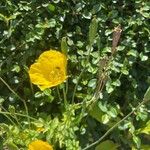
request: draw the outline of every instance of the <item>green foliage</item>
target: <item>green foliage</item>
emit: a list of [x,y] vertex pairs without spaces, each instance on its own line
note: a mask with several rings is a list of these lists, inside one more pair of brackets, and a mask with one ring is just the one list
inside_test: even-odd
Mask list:
[[[150,63],[149,36],[150,34],[149,21],[150,2],[141,0],[132,1],[126,0],[122,1],[118,0],[108,1],[73,0],[69,1],[63,0],[43,1],[41,0],[37,1],[0,0],[0,76],[6,83],[0,80],[0,150],[4,147],[12,149],[25,149],[30,142],[36,139],[46,140],[50,143],[57,149],[62,149],[75,150],[80,149],[100,138],[105,132],[129,113],[141,102],[143,98],[149,100],[150,96]],[[96,149],[101,149],[102,145],[126,149],[149,149],[149,145],[150,141],[149,137],[149,112],[150,104],[145,102],[142,106],[108,135],[105,141],[99,144]],[[28,74],[28,68],[37,58],[42,52],[51,49],[57,49],[67,54],[68,60],[68,79],[63,85],[41,92],[36,86],[31,84]],[[119,45],[114,56],[110,59],[111,54],[112,38],[113,28],[121,24],[122,33]],[[93,98],[100,78],[105,69],[107,73],[102,91],[98,91],[98,100],[93,102]],[[109,65],[105,67],[105,58]],[[68,102],[63,102],[66,96]],[[43,130],[38,132],[38,128]],[[89,103],[90,107],[86,109]]]
[[117,150],[117,147],[120,146],[116,144],[109,140],[105,141],[98,145],[95,150],[107,150],[109,149],[113,150]]
[[140,134],[142,133],[150,135],[150,121],[148,121],[145,126],[146,127],[144,127],[140,129],[138,129],[137,133]]
[[89,27],[89,45],[92,45],[94,42],[97,31],[98,24],[98,20],[95,18],[93,18],[91,23]]
[[61,51],[65,54],[66,54],[67,57],[68,48],[66,40],[66,37],[63,37],[61,41]]

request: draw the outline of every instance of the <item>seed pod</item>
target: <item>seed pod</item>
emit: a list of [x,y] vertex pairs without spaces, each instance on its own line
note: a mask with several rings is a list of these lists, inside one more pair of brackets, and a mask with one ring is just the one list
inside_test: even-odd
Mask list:
[[120,26],[121,25],[117,26],[114,30],[113,35],[112,48],[112,53],[114,53],[118,44],[121,34],[122,30]]
[[96,17],[94,17],[91,22],[89,29],[89,43],[91,46],[94,42],[95,36],[96,38],[98,24],[98,19],[97,21]]

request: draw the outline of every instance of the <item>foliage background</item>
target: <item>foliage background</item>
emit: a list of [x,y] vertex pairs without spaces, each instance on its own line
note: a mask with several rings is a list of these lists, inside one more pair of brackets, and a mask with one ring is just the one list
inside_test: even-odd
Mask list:
[[[117,53],[110,67],[111,75],[110,75],[103,93],[103,97],[95,106],[98,110],[85,118],[78,124],[71,120],[72,125],[68,125],[68,130],[62,137],[62,139],[56,140],[58,135],[49,139],[55,139],[57,144],[57,149],[61,144],[57,142],[63,140],[75,139],[75,144],[83,147],[87,144],[96,140],[101,136],[118,120],[129,113],[143,98],[145,92],[150,83],[150,62],[149,58],[150,52],[150,28],[149,19],[150,2],[147,0],[121,0],[106,1],[90,0],[51,0],[53,1],[43,0],[20,1],[18,0],[0,0],[0,75],[14,91],[24,99],[25,99],[29,110],[30,116],[34,116],[49,120],[54,117],[55,125],[60,122],[62,116],[68,116],[67,111],[62,115],[63,110],[59,101],[57,93],[55,89],[50,90],[43,93],[35,86],[31,85],[28,75],[28,68],[43,51],[50,49],[60,49],[61,41],[62,37],[67,37],[67,43],[69,47],[68,56],[69,92],[67,96],[68,103],[71,103],[72,93],[78,77],[85,64],[85,59],[87,55],[88,47],[88,33],[91,20],[95,15],[99,22],[97,36],[90,57],[88,68],[79,83],[75,97],[75,103],[82,102],[84,98],[89,100],[93,94],[96,86],[98,65],[99,59],[105,55],[109,55],[112,41],[112,31],[115,26],[121,25],[123,31]],[[138,112],[133,115],[110,134],[106,140],[111,140],[116,144],[121,146],[120,149],[138,148],[142,145],[147,145],[150,141],[149,135],[150,129],[146,133],[138,133],[139,128],[144,130],[145,126],[149,119],[149,111],[150,105],[146,104],[141,107]],[[24,108],[23,104],[17,96],[13,93],[1,81],[0,86],[0,93],[1,111],[16,111],[24,114]],[[9,121],[4,115],[0,115],[1,124],[11,125]],[[15,142],[11,139],[11,135],[5,135],[1,130],[1,143],[5,143],[2,139],[8,137],[8,141]],[[71,107],[73,120],[78,116],[78,112],[74,115],[75,108]],[[62,148],[70,148],[62,142]],[[16,139],[21,129],[17,129]],[[13,127],[7,126],[11,132]],[[61,127],[66,122],[61,121]],[[71,131],[72,126],[77,128]],[[17,144],[22,145],[20,140]],[[66,133],[73,133],[67,136]],[[57,132],[61,134],[61,129]],[[74,143],[71,143],[71,148]],[[23,121],[22,118],[18,118]]]

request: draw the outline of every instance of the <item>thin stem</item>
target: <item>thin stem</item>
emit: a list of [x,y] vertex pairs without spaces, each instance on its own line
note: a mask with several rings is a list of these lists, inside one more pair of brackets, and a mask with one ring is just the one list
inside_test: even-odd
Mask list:
[[113,126],[99,139],[93,143],[86,147],[81,150],[87,150],[101,142],[108,134],[109,136],[109,133],[113,130],[121,123],[125,120],[136,111],[142,106],[140,105],[142,105],[150,100],[145,99],[140,103],[139,104],[136,108],[135,108],[127,115]]
[[[7,83],[0,77],[0,79],[7,87],[11,92],[23,102],[25,109],[27,117],[28,116],[29,116],[28,110],[25,100],[20,97]],[[29,128],[30,128],[30,117],[28,117]]]
[[72,104],[74,101],[75,95],[77,88],[79,84],[79,82],[82,76],[87,68],[87,63],[89,62],[90,54],[92,50],[92,45],[89,45],[89,50],[88,54],[86,58],[86,62],[85,66],[82,71],[81,71],[77,80],[77,82],[74,88],[72,99]]
[[[18,118],[14,115],[13,114],[15,113],[11,113],[11,117],[14,119],[15,119],[19,126],[21,126],[18,120]],[[11,123],[15,125],[15,123],[8,115],[4,114],[4,115],[7,119],[11,121]],[[5,112],[9,112],[2,106],[1,107]]]
[[33,98],[34,96],[34,91],[33,86],[31,82],[32,81],[28,81],[30,82],[31,91]]
[[[103,70],[101,77],[100,75],[98,86],[96,91],[92,99],[93,100],[88,101],[90,102],[87,107],[91,104],[97,101],[99,97],[98,96],[100,92],[101,94],[106,83],[106,80],[108,76],[107,74],[107,70],[111,61],[113,60],[113,57],[114,53],[111,53],[111,54],[108,60],[105,64],[104,71]],[[93,107],[89,108],[92,109],[92,108]]]
[[77,88],[79,84],[79,82],[86,69],[84,68],[81,72],[79,76],[76,84],[74,88],[72,99],[72,104],[74,101],[75,95]]
[[[36,121],[38,120],[34,118],[27,115],[22,114],[18,113],[14,113],[15,115],[28,118],[32,120]],[[8,115],[12,116],[13,115],[9,112],[0,111],[0,114],[7,115]]]
[[64,100],[65,108],[67,105],[67,99],[65,87],[63,84],[63,92]]
[[66,96],[68,92],[68,78],[66,81]]
[[16,125],[14,121],[6,114],[2,114],[14,125]]
[[58,97],[60,101],[62,100],[61,97],[58,85],[56,88]]

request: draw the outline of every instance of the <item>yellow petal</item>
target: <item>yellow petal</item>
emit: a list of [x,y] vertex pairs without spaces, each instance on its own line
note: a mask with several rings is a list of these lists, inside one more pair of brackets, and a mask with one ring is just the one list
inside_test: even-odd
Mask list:
[[53,150],[52,146],[48,143],[41,140],[38,140],[31,142],[28,147],[28,150]]
[[38,85],[38,87],[42,90],[55,86],[56,86],[59,84],[60,84],[65,81],[67,77],[66,73],[67,67],[67,59],[65,55],[55,50],[50,50],[42,53],[39,57],[36,63],[32,64],[29,70],[29,74],[31,82],[34,84]]

